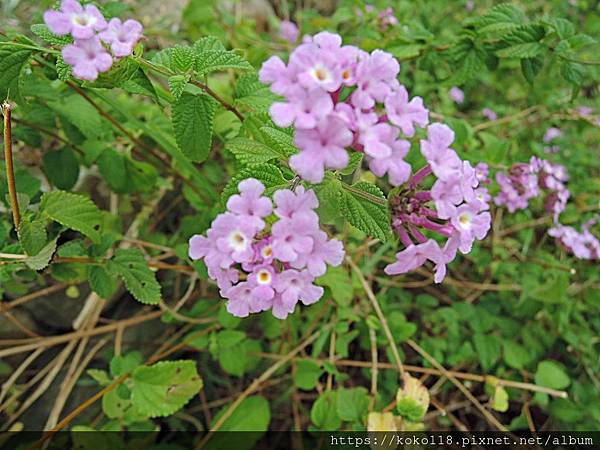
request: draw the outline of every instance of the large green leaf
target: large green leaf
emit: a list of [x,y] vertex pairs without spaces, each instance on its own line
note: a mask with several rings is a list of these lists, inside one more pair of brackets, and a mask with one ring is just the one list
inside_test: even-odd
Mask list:
[[199,392],[203,385],[202,380],[198,374],[195,362],[190,360],[182,360],[180,361],[163,361],[150,366],[142,366],[135,369],[132,375],[131,399],[134,407],[141,413],[150,417],[158,417],[171,415],[181,408]]
[[40,212],[47,217],[67,227],[80,232],[88,237],[97,243],[100,239],[100,230],[102,218],[101,212],[93,202],[88,198],[83,196],[62,191],[54,191],[46,194],[42,197],[40,208]]
[[17,46],[2,45],[0,48],[0,100],[3,100],[9,96],[19,102],[22,101],[21,85],[20,81],[23,70],[27,64],[31,55],[31,51]]
[[193,161],[200,162],[204,161],[208,156],[211,147],[213,128],[213,122],[216,105],[215,101],[209,96],[203,93],[193,94],[184,92],[179,99],[173,106],[172,122],[178,146],[185,155]]
[[278,189],[283,189],[289,187],[289,183],[284,177],[280,169],[274,165],[265,163],[263,164],[251,165],[238,172],[222,191],[222,199],[223,203],[227,202],[228,198],[238,192],[238,186],[239,182],[247,178],[254,178],[262,182],[265,187],[268,195]]

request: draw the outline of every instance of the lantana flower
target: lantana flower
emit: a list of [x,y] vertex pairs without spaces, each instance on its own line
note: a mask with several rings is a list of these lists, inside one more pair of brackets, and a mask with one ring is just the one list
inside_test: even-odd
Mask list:
[[[344,256],[343,244],[335,239],[329,239],[326,233],[320,229],[318,216],[314,210],[319,206],[315,192],[299,185],[294,191],[285,188],[274,193],[274,203],[264,195],[264,185],[256,179],[246,179],[239,183],[238,188],[240,193],[230,197],[227,203],[227,211],[219,215],[212,223],[205,236],[197,234],[191,238],[189,244],[189,257],[194,260],[202,259],[207,267],[209,276],[216,282],[223,297],[228,299],[227,310],[235,316],[245,317],[252,313],[270,310],[275,317],[283,319],[293,312],[298,302],[307,305],[317,302],[323,294],[323,288],[314,284],[315,278],[325,274],[327,266],[340,266]],[[277,218],[271,226],[264,219],[268,216]]]

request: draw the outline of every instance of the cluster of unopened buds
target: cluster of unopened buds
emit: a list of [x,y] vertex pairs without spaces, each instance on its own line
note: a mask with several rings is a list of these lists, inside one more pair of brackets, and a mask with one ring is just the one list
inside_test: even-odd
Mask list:
[[[74,40],[72,44],[66,45],[62,50],[62,56],[64,61],[73,67],[73,75],[81,80],[95,81],[100,73],[107,72],[112,66],[114,58],[121,58],[131,55],[136,44],[142,36],[143,26],[136,20],[127,20],[123,22],[117,18],[113,18],[107,21],[96,6],[89,4],[84,6],[75,0],[62,0],[59,10],[48,9],[44,14],[44,20],[50,31],[59,36],[71,35]],[[108,45],[113,55],[111,55],[103,43]]]
[[252,313],[270,310],[275,317],[283,319],[293,312],[298,301],[307,306],[318,301],[324,292],[323,288],[314,284],[315,279],[325,274],[328,265],[337,266],[341,264],[344,254],[342,242],[330,238],[320,229],[318,216],[314,210],[319,205],[314,191],[298,186],[295,190],[285,189],[276,191],[272,200],[264,195],[263,183],[251,178],[238,183],[239,193],[230,197],[227,203],[227,212],[220,214],[212,223],[205,236],[195,235],[190,239],[189,256],[194,260],[203,259],[210,277],[215,280],[223,297],[228,299],[227,310],[235,316],[245,317]]
[[566,185],[568,174],[565,167],[533,156],[529,163],[516,163],[506,172],[498,172],[495,177],[501,191],[494,197],[495,204],[506,206],[510,213],[527,208],[531,199],[544,195],[544,207],[547,212],[552,214],[554,225],[548,233],[555,238],[567,249],[580,259],[600,259],[600,241],[591,233],[590,228],[595,225],[597,220],[593,219],[584,224],[581,232],[570,226],[560,224],[560,215],[566,208],[570,193]]
[[[414,137],[417,128],[429,125],[429,113],[420,97],[410,99],[406,88],[398,82],[399,63],[391,54],[378,50],[368,53],[354,46],[342,46],[341,36],[323,31],[313,37],[305,37],[304,42],[292,52],[287,65],[276,55],[265,62],[260,72],[261,81],[270,85],[273,92],[284,97],[286,101],[273,104],[270,111],[273,122],[282,127],[295,126],[295,143],[300,152],[290,158],[290,166],[305,180],[316,184],[323,180],[325,169],[343,170],[349,163],[347,148],[364,153],[371,172],[380,177],[387,175],[391,186],[409,184],[392,199],[392,225],[406,249],[397,254],[398,261],[385,269],[388,274],[398,274],[412,271],[430,259],[436,266],[435,282],[441,282],[445,275],[446,264],[454,259],[458,249],[464,253],[470,252],[473,242],[484,238],[490,227],[490,219],[487,189],[478,186],[485,177],[450,148],[455,135],[447,125],[433,124],[427,128],[428,138],[421,141],[421,152],[428,163],[411,177],[412,167],[404,159],[412,144],[399,136]],[[421,184],[430,173],[438,179],[430,191],[421,188]],[[443,246],[423,233],[436,235],[446,241]]]

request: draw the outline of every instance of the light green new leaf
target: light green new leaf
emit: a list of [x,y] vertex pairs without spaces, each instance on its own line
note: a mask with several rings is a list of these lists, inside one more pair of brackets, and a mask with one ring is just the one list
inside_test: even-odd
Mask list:
[[338,390],[337,395],[336,404],[337,414],[342,420],[352,422],[361,422],[366,418],[368,410],[368,391],[363,387],[356,387],[358,388],[346,389],[342,388]]
[[535,383],[542,386],[555,389],[563,389],[567,387],[571,384],[571,380],[563,367],[557,362],[550,360],[546,360],[539,363],[535,375]]
[[109,262],[107,266],[109,273],[120,276],[123,280],[127,289],[133,296],[138,301],[145,304],[158,304],[161,298],[161,286],[157,281],[154,273],[149,267],[142,253],[136,249],[120,249],[115,252],[113,257]]
[[149,417],[159,417],[171,415],[181,408],[199,392],[203,385],[202,379],[198,375],[195,362],[190,360],[182,360],[180,361],[163,361],[150,366],[142,366],[135,369],[132,375],[131,401],[134,407],[140,412]]
[[198,162],[204,161],[208,156],[212,144],[213,122],[216,105],[215,101],[209,96],[201,93],[196,95],[184,92],[179,99],[173,106],[172,121],[178,146],[185,155],[193,161]]
[[83,196],[62,191],[54,191],[43,195],[40,206],[40,212],[45,216],[67,227],[80,232],[88,237],[96,243],[100,240],[100,229],[102,218],[101,212],[95,204],[88,198]]
[[345,218],[353,225],[363,231],[370,236],[385,241],[391,239],[392,234],[390,224],[390,220],[387,205],[387,201],[383,193],[377,186],[364,182],[360,182],[351,186],[343,185],[344,189],[340,191],[340,209]]

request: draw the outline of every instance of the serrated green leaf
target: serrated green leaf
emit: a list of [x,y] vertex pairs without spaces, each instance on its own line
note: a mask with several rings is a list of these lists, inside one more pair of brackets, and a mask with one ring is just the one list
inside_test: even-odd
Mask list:
[[88,279],[91,288],[101,299],[109,299],[116,291],[118,287],[117,281],[115,277],[110,275],[104,267],[93,265],[89,267]]
[[96,243],[100,241],[100,235],[99,231],[101,226],[102,216],[100,211],[94,203],[88,198],[83,196],[62,191],[54,191],[43,195],[40,206],[40,212],[47,217],[67,227],[80,232],[88,237]]
[[532,85],[536,76],[543,67],[543,57],[538,56],[534,58],[525,58],[521,59],[521,70],[523,75],[527,81]]
[[172,49],[171,56],[171,69],[176,72],[181,72],[185,73],[190,71],[194,68],[195,64],[195,52],[193,48],[189,46],[181,45],[177,45]]
[[133,94],[144,95],[153,98],[158,104],[158,96],[154,87],[154,86],[142,68],[138,68],[134,74],[127,80],[122,83],[121,87],[128,92]]
[[504,3],[495,6],[479,18],[475,22],[477,28],[480,33],[485,33],[496,32],[514,28],[526,22],[527,18],[521,9],[514,5],[509,3]]
[[430,400],[429,392],[419,379],[415,378],[406,373],[402,378],[402,387],[398,389],[396,397],[396,409],[401,416],[410,421],[416,422],[422,420],[429,406]]
[[294,154],[297,153],[297,149],[294,144],[292,136],[278,129],[268,126],[264,126],[260,128],[262,140],[264,143],[279,153],[279,154],[283,159],[287,159]]
[[199,392],[203,385],[202,379],[198,375],[195,362],[190,360],[182,360],[180,361],[163,361],[150,366],[142,366],[135,369],[132,376],[131,400],[134,407],[140,412],[149,417],[161,417],[171,415],[181,408]]
[[313,404],[310,415],[312,423],[320,430],[325,431],[334,431],[339,429],[342,421],[337,412],[337,392],[333,391],[325,391]]
[[32,256],[36,255],[43,249],[47,242],[47,234],[45,225],[42,220],[32,220],[26,216],[22,218],[19,228],[19,240],[26,254]]
[[67,81],[71,77],[72,73],[72,66],[71,66],[65,62],[61,55],[59,55],[56,60],[56,64],[55,65],[57,73],[58,79],[62,81]]
[[246,60],[236,53],[232,51],[214,50],[196,52],[196,59],[195,70],[200,76],[217,71],[222,71],[230,69],[245,70],[253,70],[253,67]]
[[56,238],[49,242],[41,249],[37,255],[28,257],[22,261],[31,269],[37,271],[41,270],[47,267],[53,256],[56,250],[57,238]]
[[305,360],[301,359],[296,362],[296,369],[293,375],[294,384],[299,388],[303,390],[314,390],[318,381],[323,372],[322,366],[311,360]]
[[248,138],[238,137],[226,142],[225,148],[231,152],[239,162],[243,165],[258,164],[267,162],[280,157],[281,155],[273,149],[262,143]]
[[73,150],[67,147],[61,149],[45,153],[43,157],[44,168],[44,172],[52,184],[60,189],[67,190],[71,189],[76,183],[79,177],[79,170],[80,172],[79,162],[76,157]]
[[195,53],[200,53],[210,51],[226,51],[225,47],[220,40],[212,36],[202,38],[195,42],[193,46]]
[[387,205],[387,201],[383,193],[377,186],[364,182],[360,182],[351,186],[343,185],[344,189],[340,190],[340,209],[345,218],[353,225],[363,231],[368,235],[384,241],[391,239],[392,234],[390,224],[390,219]]
[[580,86],[583,82],[584,77],[585,73],[585,67],[581,64],[569,61],[564,61],[560,66],[562,77],[563,75],[564,79],[576,86]]
[[158,304],[161,298],[161,286],[157,281],[154,273],[149,267],[142,253],[136,249],[118,249],[110,261],[107,266],[109,273],[120,276],[123,280],[127,289],[133,296],[138,301],[145,304]]
[[193,161],[198,162],[204,161],[208,156],[212,143],[213,123],[216,104],[214,100],[209,96],[201,93],[196,95],[184,92],[179,99],[173,106],[172,121],[176,139],[179,147],[184,154]]
[[177,74],[179,75],[174,75],[168,78],[168,83],[171,93],[175,99],[175,100],[179,100],[185,89],[189,80],[189,75],[181,74]]
[[39,37],[46,42],[51,45],[62,46],[67,45],[73,42],[73,38],[69,35],[63,36],[59,36],[51,32],[45,24],[33,24],[30,28],[32,33]]
[[21,90],[21,75],[28,62],[32,51],[14,46],[0,46],[0,99],[5,100],[10,92],[10,98],[23,102]]
[[239,182],[247,178],[254,178],[262,182],[266,189],[266,194],[269,195],[275,191],[274,190],[288,187],[288,182],[284,177],[280,169],[274,165],[266,163],[263,164],[251,165],[238,172],[226,186],[223,190],[221,197],[224,205],[232,194],[233,195],[238,192],[238,186]]
[[526,58],[534,58],[540,55],[544,50],[544,46],[536,42],[532,43],[519,44],[502,49],[497,51],[496,54],[498,57],[505,58],[517,58],[521,59]]

